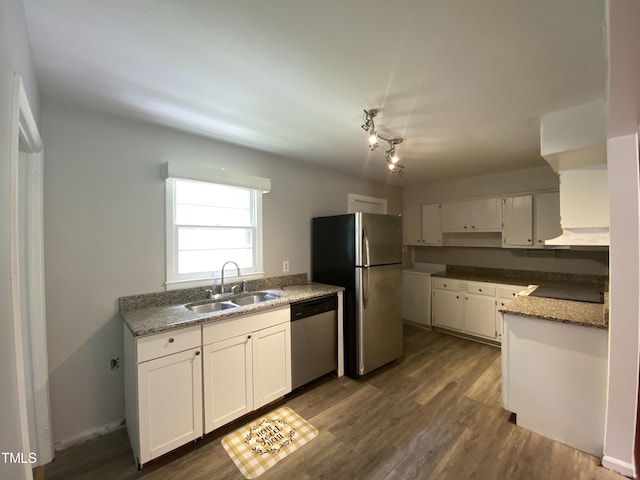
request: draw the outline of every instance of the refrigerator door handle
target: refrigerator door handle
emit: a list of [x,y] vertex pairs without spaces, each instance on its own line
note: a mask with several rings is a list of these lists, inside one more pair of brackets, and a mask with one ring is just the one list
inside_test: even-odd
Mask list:
[[365,310],[368,304],[368,297],[369,279],[370,269],[368,268],[364,268],[363,271],[364,275],[363,276],[363,286],[362,290],[363,302],[363,307]]
[[366,260],[365,265],[363,266],[368,267],[371,265],[370,258],[370,253],[369,242],[366,227],[363,230],[362,235],[362,239],[363,247],[365,251],[365,255],[364,256]]

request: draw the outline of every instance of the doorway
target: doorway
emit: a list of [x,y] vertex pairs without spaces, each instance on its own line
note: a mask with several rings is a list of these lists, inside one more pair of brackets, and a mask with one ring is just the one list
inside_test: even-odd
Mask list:
[[14,100],[10,166],[11,176],[11,207],[10,230],[11,252],[11,282],[15,349],[20,409],[19,418],[21,427],[23,452],[29,455],[25,474],[28,479],[32,476],[31,468],[51,462],[53,458],[53,446],[50,415],[45,312],[43,222],[43,145],[21,78],[16,74],[14,85]]

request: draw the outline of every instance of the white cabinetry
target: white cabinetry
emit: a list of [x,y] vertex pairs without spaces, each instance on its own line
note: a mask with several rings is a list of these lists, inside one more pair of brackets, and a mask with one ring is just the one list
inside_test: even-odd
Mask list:
[[204,364],[203,368],[206,387],[204,396],[206,404],[205,427],[207,433],[253,410],[253,390],[252,335],[247,333],[203,346],[204,356]]
[[467,285],[467,292],[464,296],[465,301],[464,308],[464,331],[469,334],[495,340],[497,335],[495,324],[495,286],[488,284],[469,282]]
[[497,296],[495,318],[496,329],[497,335],[497,339],[501,341],[504,329],[503,320],[503,314],[499,311],[502,309],[509,303],[514,300],[517,294],[526,288],[522,286],[501,285],[497,287]]
[[425,204],[423,205],[412,205],[405,207],[404,230],[404,243],[408,245],[442,245],[440,218],[440,204]]
[[503,234],[503,247],[533,246],[533,208],[532,195],[521,195],[523,196],[508,197],[503,199],[503,217],[504,221]]
[[149,461],[202,436],[203,432],[202,417],[202,381],[201,326],[196,326],[135,339],[125,326],[125,405],[127,416],[127,428],[135,458],[140,466]]
[[402,307],[403,319],[418,324],[427,326],[431,326],[431,280],[430,275],[416,272],[407,271],[403,271],[403,284]]
[[560,196],[559,192],[545,192],[535,194],[535,207],[534,222],[535,246],[544,247],[545,241],[557,237],[562,234],[562,230],[560,220]]
[[449,330],[494,342],[501,340],[502,324],[502,318],[498,311],[498,304],[512,299],[516,293],[524,289],[525,287],[478,282],[474,282],[452,279],[432,278],[432,320],[434,325]]
[[447,232],[490,232],[501,231],[502,227],[502,212],[500,199],[496,198],[487,198],[468,201],[456,202],[442,204],[442,231]]
[[434,325],[458,331],[462,331],[464,326],[464,291],[466,283],[455,280],[445,280],[435,277],[432,281],[432,295],[433,299],[432,308],[432,320]]
[[205,434],[245,414],[281,397],[291,391],[291,350],[290,315],[289,306],[260,313],[218,322],[203,326],[204,362],[204,412]]

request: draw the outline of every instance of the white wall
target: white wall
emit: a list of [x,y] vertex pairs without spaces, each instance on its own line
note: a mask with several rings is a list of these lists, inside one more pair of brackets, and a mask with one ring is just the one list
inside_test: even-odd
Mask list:
[[609,340],[609,374],[604,456],[603,465],[629,476],[634,473],[634,440],[636,432],[636,422],[638,393],[638,368],[640,324],[640,302],[638,297],[640,290],[640,211],[638,157],[638,135],[609,138],[607,152],[610,183],[610,195],[611,216],[610,220],[611,240],[610,315]]
[[472,198],[513,194],[522,192],[555,189],[559,186],[558,177],[548,165],[542,165],[541,167],[509,171],[488,175],[462,178],[446,181],[431,182],[409,186],[404,189],[404,201],[406,205],[441,202]]
[[161,176],[161,166],[165,161],[201,162],[222,168],[272,178],[272,191],[263,198],[265,272],[267,276],[281,275],[282,260],[290,260],[290,273],[310,272],[310,229],[312,216],[346,213],[348,192],[389,198],[389,213],[402,213],[402,194],[399,188],[346,176],[314,166],[280,159],[273,155],[213,141],[145,123],[53,104],[44,99],[42,133],[45,144],[45,243],[49,358],[54,441],[60,446],[124,416],[122,371],[109,371],[109,358],[122,355],[122,323],[117,314],[116,299],[122,296],[163,290],[165,253],[164,183]]
[[633,0],[608,1],[609,51],[609,84],[608,141],[607,148],[609,180],[611,223],[611,266],[609,382],[603,465],[629,476],[638,475],[640,467],[637,462],[640,452],[636,451],[640,442],[636,437],[638,433],[638,395],[640,336],[640,191],[638,140],[638,130],[640,126],[640,28],[640,2]]
[[[31,56],[23,5],[20,0],[3,0],[0,4],[0,276],[0,386],[0,452],[22,452],[19,432],[17,386],[11,294],[9,225],[10,203],[10,154],[12,103],[14,83],[14,72],[22,76],[32,109],[37,120],[39,109],[39,96]],[[26,478],[27,471],[24,465],[4,463],[0,457],[0,478],[15,479]]]

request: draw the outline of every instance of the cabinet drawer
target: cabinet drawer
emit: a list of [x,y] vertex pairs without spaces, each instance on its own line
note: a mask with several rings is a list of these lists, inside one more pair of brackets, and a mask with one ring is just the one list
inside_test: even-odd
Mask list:
[[516,294],[527,289],[527,287],[521,286],[498,286],[497,291],[497,297],[504,298],[511,298],[511,299],[515,298]]
[[491,284],[479,283],[468,283],[467,287],[467,291],[470,293],[489,296],[495,296],[496,290],[495,285]]
[[290,308],[288,304],[287,306],[268,310],[258,313],[254,313],[236,317],[232,317],[227,320],[220,321],[209,324],[203,325],[203,345],[207,345],[216,342],[274,326],[283,323],[290,322]]
[[462,288],[464,291],[464,284],[462,284],[456,280],[433,277],[432,280],[432,288],[448,290],[457,291]]
[[138,339],[137,344],[137,364],[146,361],[201,346],[201,325],[195,326],[152,335]]

